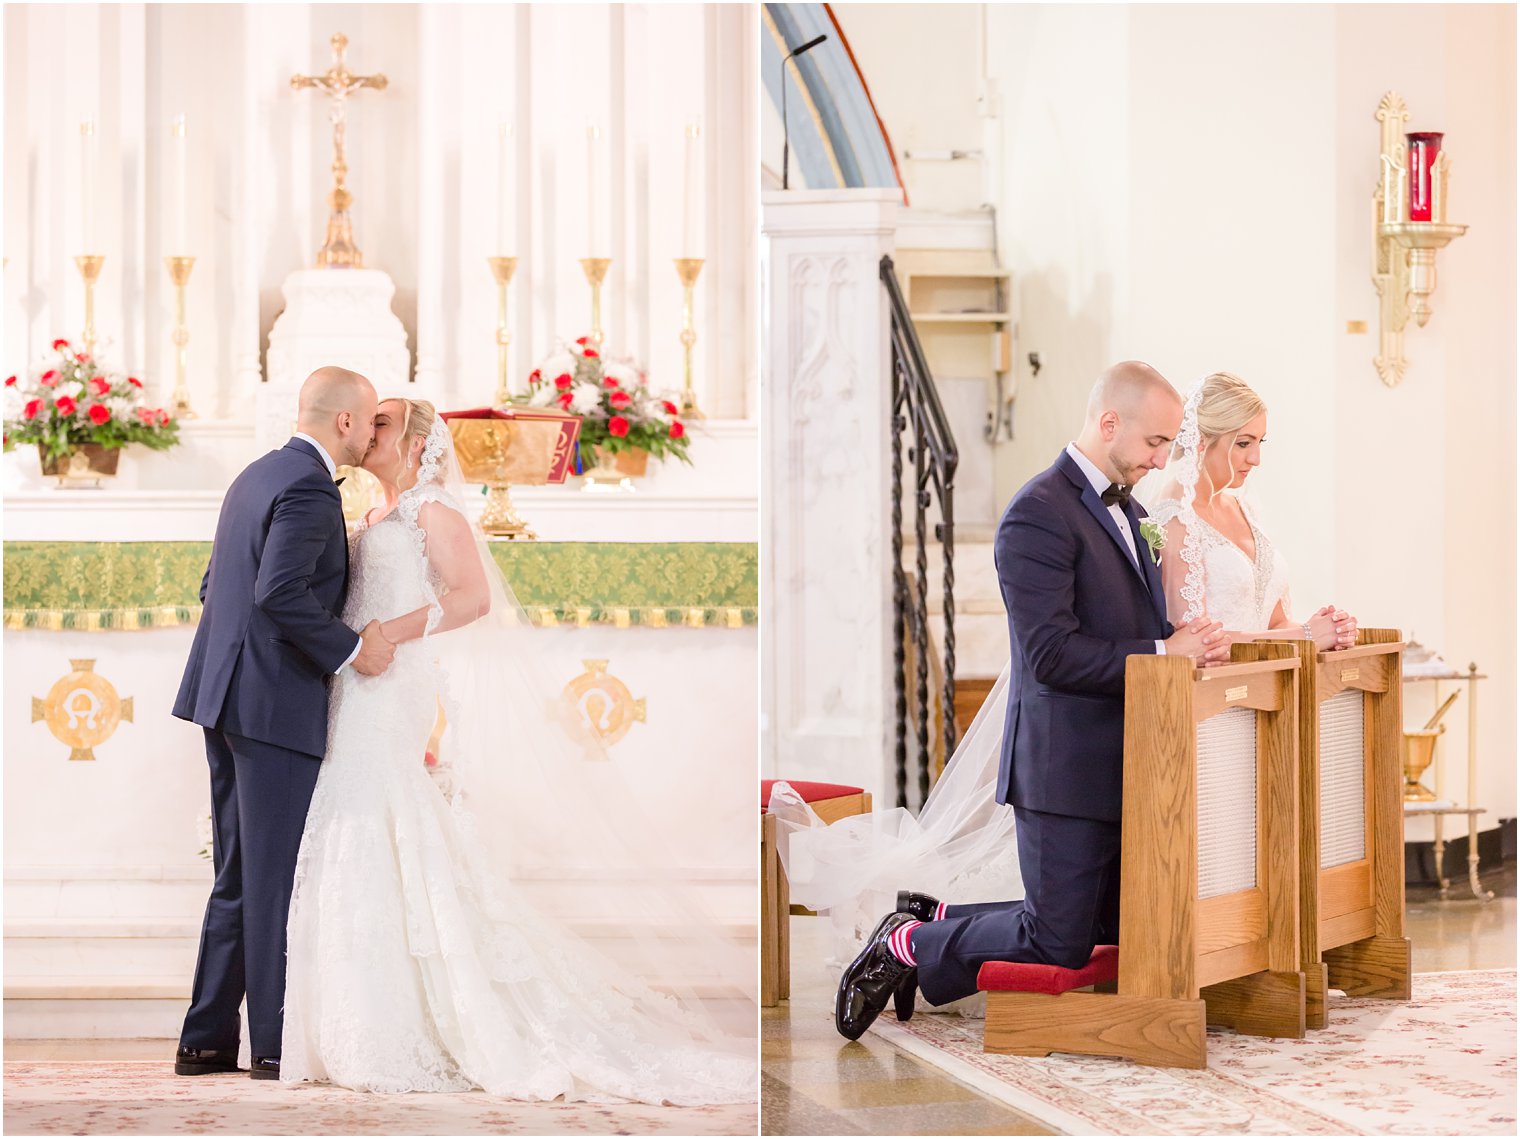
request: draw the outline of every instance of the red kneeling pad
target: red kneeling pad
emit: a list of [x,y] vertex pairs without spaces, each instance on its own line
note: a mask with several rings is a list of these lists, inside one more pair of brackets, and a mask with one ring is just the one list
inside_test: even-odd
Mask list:
[[[863,793],[862,787],[815,782],[786,780],[807,803]],[[761,808],[763,812],[767,809],[774,785],[780,780],[766,779],[761,781]]]
[[978,990],[992,992],[1028,992],[1055,995],[1071,990],[1117,979],[1118,946],[1100,945],[1095,948],[1087,964],[1076,970],[1035,963],[1009,962],[986,962],[980,968],[977,980]]

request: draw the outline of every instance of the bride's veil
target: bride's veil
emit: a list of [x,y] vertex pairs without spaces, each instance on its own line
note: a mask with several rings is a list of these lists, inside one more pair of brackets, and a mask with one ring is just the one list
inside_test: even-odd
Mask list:
[[[474,549],[491,590],[488,614],[455,630],[432,633],[441,611],[432,587],[426,644],[438,666],[440,710],[446,726],[437,744],[441,781],[460,822],[482,845],[505,898],[482,899],[483,908],[505,907],[504,922],[532,930],[540,918],[573,961],[578,985],[616,1011],[635,1005],[641,1014],[639,1041],[654,1046],[691,1043],[727,1057],[718,1083],[734,1078],[733,1065],[753,1061],[757,963],[751,927],[726,930],[702,895],[712,884],[673,857],[662,836],[685,824],[677,804],[661,801],[629,781],[565,696],[543,646],[544,632],[534,629],[473,523]],[[418,519],[426,503],[439,502],[463,514],[466,489],[446,422],[435,418],[423,449],[417,485],[401,495],[396,508],[412,526],[422,551],[427,536]],[[514,909],[525,895],[533,914]]]
[[1024,896],[1014,838],[1013,809],[995,802],[1009,677],[1006,665],[918,814],[900,807],[847,818],[826,826],[787,782],[776,783],[768,810],[777,818],[778,852],[786,868],[792,901],[827,914],[832,924],[831,949],[833,964],[848,959],[881,915],[893,909],[898,889],[927,892],[949,902],[1009,900]]

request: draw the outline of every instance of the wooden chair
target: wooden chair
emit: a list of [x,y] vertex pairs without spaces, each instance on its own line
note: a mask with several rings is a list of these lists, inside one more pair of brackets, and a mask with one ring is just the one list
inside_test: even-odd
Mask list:
[[[787,881],[777,848],[775,818],[768,813],[771,792],[777,780],[761,780],[762,833],[761,850],[762,889],[761,944],[761,1007],[774,1007],[780,1000],[789,998],[789,918],[791,910]],[[870,813],[872,796],[861,788],[844,785],[787,780],[826,825],[848,816]]]
[[1300,965],[1306,979],[1306,1019],[1309,1028],[1326,1027],[1328,988],[1335,987],[1353,995],[1408,1000],[1411,995],[1411,949],[1404,932],[1404,869],[1401,752],[1402,714],[1402,640],[1398,630],[1362,629],[1354,648],[1319,654],[1311,641],[1291,642],[1299,656]]
[[1182,657],[1131,656],[1126,667],[1120,935],[1116,992],[1073,993],[1082,970],[1045,971],[1043,994],[1005,989],[988,992],[985,1050],[1037,1056],[1056,1051],[1124,1057],[1155,1066],[1206,1067],[1206,1022],[1254,1035],[1302,1036],[1305,1031],[1305,989],[1298,942],[1298,658],[1288,644],[1237,645],[1232,664],[1200,671]]

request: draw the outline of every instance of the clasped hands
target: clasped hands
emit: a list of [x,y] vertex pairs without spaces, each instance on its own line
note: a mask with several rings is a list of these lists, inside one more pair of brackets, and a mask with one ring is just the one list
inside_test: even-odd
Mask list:
[[[1165,642],[1167,655],[1187,656],[1201,666],[1228,662],[1231,657],[1231,646],[1237,635],[1223,628],[1222,622],[1203,617],[1177,629]],[[1312,615],[1305,623],[1318,651],[1327,652],[1349,648],[1356,644],[1357,624],[1355,617],[1333,605],[1326,605]]]
[[396,649],[396,645],[386,638],[381,630],[381,623],[377,620],[371,620],[361,632],[361,648],[352,663],[356,671],[367,676],[379,676],[392,664]]

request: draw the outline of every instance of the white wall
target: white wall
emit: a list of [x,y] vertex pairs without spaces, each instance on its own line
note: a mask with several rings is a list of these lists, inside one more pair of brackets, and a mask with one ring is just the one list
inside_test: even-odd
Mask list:
[[[589,324],[589,292],[577,260],[587,255],[584,173],[587,121],[598,120],[609,140],[611,270],[603,307],[610,351],[643,360],[657,386],[681,385],[681,290],[671,261],[680,254],[683,126],[701,117],[706,195],[705,268],[698,289],[696,390],[709,416],[752,418],[757,402],[756,256],[758,239],[756,15],[754,5],[129,4],[5,7],[5,341],[10,370],[29,364],[59,335],[77,336],[82,326],[82,290],[71,258],[81,252],[77,123],[89,116],[101,120],[100,251],[107,257],[96,314],[108,360],[170,391],[172,296],[161,262],[168,205],[167,130],[174,113],[190,118],[190,241],[197,260],[189,291],[190,379],[203,415],[241,415],[288,272],[312,265],[325,227],[332,146],[323,98],[289,89],[290,74],[325,71],[333,31],[350,36],[348,66],[357,73],[385,72],[391,85],[352,98],[347,139],[356,238],[368,265],[391,274],[416,365],[462,398],[483,399],[495,389],[495,290],[484,258],[496,251],[496,124],[515,123],[520,267],[512,291],[512,371],[519,383],[558,335],[579,336]],[[70,81],[54,81],[61,44],[68,44]]]
[[[1015,441],[997,452],[999,492],[1005,500],[1076,432],[1090,381],[1103,365],[1129,356],[1150,360],[1182,388],[1212,369],[1235,370],[1260,390],[1271,406],[1269,458],[1253,489],[1293,570],[1293,594],[1301,609],[1332,601],[1355,610],[1364,624],[1402,626],[1460,667],[1475,659],[1491,677],[1480,704],[1483,772],[1477,801],[1495,817],[1515,814],[1515,563],[1512,543],[1515,409],[1515,12],[1510,5],[1015,5],[984,6],[986,43],[976,50],[976,18],[965,5],[843,5],[836,9],[894,143],[944,149],[976,136],[980,119],[972,78],[983,55],[998,117],[986,135],[1001,257],[1014,274],[1020,313]],[[1377,177],[1377,101],[1389,89],[1406,97],[1413,129],[1443,129],[1454,164],[1450,217],[1472,229],[1439,256],[1433,319],[1405,336],[1410,368],[1401,387],[1387,389],[1375,374],[1377,303],[1369,277],[1369,202]],[[932,181],[915,168],[904,172],[913,204],[972,211],[984,200],[981,180]],[[1454,715],[1446,747],[1460,774],[1466,718]],[[1044,366],[1035,378],[1024,357],[1037,350]],[[1345,331],[1356,320],[1369,322],[1367,335]]]

